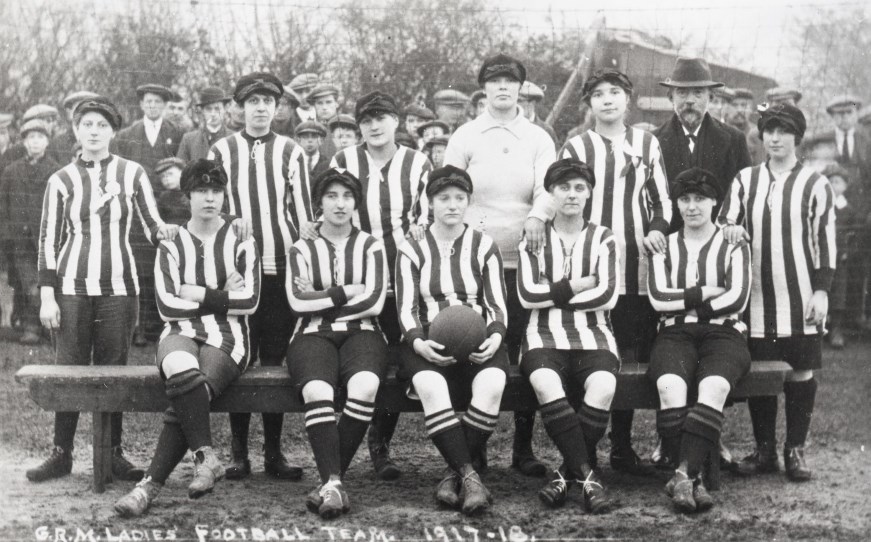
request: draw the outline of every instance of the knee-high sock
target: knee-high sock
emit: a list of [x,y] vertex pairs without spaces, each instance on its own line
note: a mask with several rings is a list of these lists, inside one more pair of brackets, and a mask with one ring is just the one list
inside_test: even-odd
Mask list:
[[806,381],[794,382],[788,381],[784,383],[786,424],[786,447],[792,447],[804,446],[814,409],[817,384],[815,377]]
[[569,471],[575,476],[582,476],[585,468],[589,468],[589,460],[583,432],[580,420],[566,398],[561,398],[540,406],[540,411],[546,432],[554,442],[564,458],[565,464]]
[[532,439],[534,430],[535,416],[535,410],[530,411],[518,411],[514,412],[515,430],[513,441],[513,452],[515,456],[522,456],[533,455],[532,446]]
[[384,446],[389,446],[399,419],[399,412],[392,412],[382,408],[376,408],[368,434],[368,445],[370,449],[377,448]]
[[340,472],[344,475],[365,435],[374,414],[374,402],[369,402],[348,398],[338,424],[340,459]]
[[680,457],[681,440],[685,421],[689,408],[687,406],[658,410],[656,414],[656,422],[657,430],[662,440],[662,451],[664,456],[671,462],[677,462]]
[[778,400],[776,396],[767,396],[763,397],[752,397],[748,399],[748,406],[750,413],[754,436],[757,445],[762,445],[774,447],[776,443],[776,425],[778,406]]
[[614,448],[624,448],[631,447],[631,432],[634,415],[634,410],[612,410],[611,415],[611,430],[610,437],[612,445],[612,452]]
[[596,408],[585,403],[583,403],[577,414],[584,437],[588,458],[592,460],[596,458],[596,450],[598,442],[603,438],[607,430],[610,415],[609,411]]
[[462,471],[463,467],[471,463],[470,456],[464,433],[453,409],[451,408],[425,415],[425,421],[427,433],[451,469],[458,473]]
[[189,447],[183,431],[174,412],[170,409],[164,414],[164,424],[156,446],[154,455],[146,475],[151,477],[153,481],[162,484],[166,481],[174,469],[184,457]]
[[276,453],[280,451],[281,447],[281,437],[284,413],[262,413],[263,422],[264,442],[264,448],[267,453],[271,452]]
[[251,415],[250,413],[230,413],[229,418],[233,447],[234,458],[237,455],[248,458],[248,439]]
[[170,402],[187,441],[190,449],[197,450],[204,446],[212,446],[212,442],[210,426],[210,409],[209,392],[205,385],[201,385],[185,393],[170,398]]
[[696,477],[702,470],[705,458],[709,452],[719,441],[724,417],[722,413],[706,405],[698,403],[689,410],[685,420],[681,445],[681,459],[687,461],[688,465],[687,475],[691,478]]
[[322,483],[328,482],[331,475],[340,475],[340,466],[339,435],[333,401],[313,401],[305,404],[305,420],[306,430],[315,458],[316,463]]
[[498,411],[495,415],[484,412],[473,405],[469,405],[468,409],[464,415],[462,421],[463,429],[469,452],[472,457],[479,455],[481,451],[486,445],[487,441],[494,431],[498,421]]

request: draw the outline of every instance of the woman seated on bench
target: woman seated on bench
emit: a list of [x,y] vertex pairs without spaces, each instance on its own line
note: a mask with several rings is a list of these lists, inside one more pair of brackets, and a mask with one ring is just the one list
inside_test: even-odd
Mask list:
[[[657,422],[665,463],[676,467],[675,474],[665,487],[678,509],[684,512],[703,511],[713,507],[713,501],[702,482],[701,471],[709,451],[718,447],[723,419],[722,411],[729,393],[750,368],[750,356],[747,345],[746,328],[741,316],[749,298],[751,261],[749,245],[729,244],[722,232],[712,221],[712,212],[720,199],[719,184],[713,174],[700,168],[693,168],[680,173],[672,185],[672,196],[684,221],[683,229],[668,236],[666,253],[650,255],[649,294],[653,307],[662,314],[659,333],[653,347],[648,375],[657,387],[660,399]],[[695,388],[691,395],[697,396],[696,404],[690,407],[686,404],[690,385]]]
[[[583,486],[584,507],[590,513],[603,513],[612,507],[612,503],[593,467],[596,463],[596,445],[606,432],[620,364],[616,342],[611,329],[609,310],[616,305],[619,291],[618,276],[619,256],[615,238],[610,229],[585,221],[583,213],[595,183],[594,172],[589,166],[575,159],[562,159],[549,166],[543,183],[552,196],[556,207],[555,218],[547,225],[545,249],[537,254],[529,254],[524,240],[520,245],[519,297],[523,306],[532,310],[522,347],[521,371],[530,382],[538,400],[545,429],[563,456],[564,462],[551,481],[538,494],[547,506],[558,507],[565,503],[570,484],[575,480]],[[567,399],[564,385],[572,381],[583,389],[583,403],[577,413]]]
[[[291,308],[299,317],[287,354],[287,366],[292,381],[305,403],[305,425],[322,483],[309,494],[306,503],[309,509],[325,519],[332,519],[349,510],[349,502],[341,481],[372,421],[376,394],[385,375],[388,359],[386,342],[376,319],[383,307],[387,291],[388,273],[384,246],[380,240],[354,226],[351,220],[363,197],[360,180],[345,170],[329,169],[315,179],[311,199],[321,210],[323,218],[316,238],[298,240],[289,251],[286,291]],[[344,388],[347,396],[340,420],[336,423],[335,401],[338,387]]]
[[[402,334],[400,378],[411,380],[413,390],[422,402],[427,433],[448,464],[448,475],[437,487],[436,498],[440,503],[452,507],[462,506],[462,512],[469,515],[483,511],[490,505],[491,497],[471,463],[471,457],[478,457],[496,426],[507,374],[508,356],[502,341],[506,328],[506,299],[501,254],[492,238],[464,224],[464,218],[473,190],[471,178],[466,172],[453,166],[445,166],[430,173],[426,191],[434,221],[422,240],[409,240],[400,247],[396,265],[396,297]],[[467,360],[458,360],[439,352],[445,346],[427,338],[428,328],[440,311],[450,306],[461,304],[468,306],[485,317],[487,338]],[[472,399],[461,423],[455,415],[449,391],[449,383],[471,387]]]
[[191,218],[174,240],[161,242],[155,266],[155,282],[158,308],[165,325],[157,351],[157,361],[170,403],[151,464],[145,476],[134,489],[115,503],[115,511],[122,516],[137,516],[143,514],[154,500],[168,477],[190,448],[194,453],[195,469],[188,491],[189,498],[198,498],[212,491],[216,481],[224,476],[224,468],[213,449],[210,425],[210,401],[217,396],[245,370],[249,360],[247,315],[252,314],[258,305],[260,290],[260,261],[253,239],[242,241],[221,214],[226,194],[227,177],[219,162],[201,159],[186,166],[181,176],[181,188],[190,198]]

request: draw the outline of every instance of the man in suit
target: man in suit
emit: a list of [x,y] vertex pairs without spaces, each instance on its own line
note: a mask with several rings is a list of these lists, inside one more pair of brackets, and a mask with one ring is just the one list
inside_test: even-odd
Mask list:
[[[167,87],[157,84],[145,84],[135,88],[144,117],[118,133],[114,140],[113,153],[143,166],[156,197],[160,195],[162,189],[155,171],[156,166],[162,159],[176,156],[182,137],[181,131],[169,121],[162,118],[167,101],[172,98],[173,92]],[[134,345],[146,346],[148,337],[156,339],[160,332],[162,325],[155,301],[153,268],[157,250],[146,238],[138,221],[134,221],[133,232],[130,239],[141,284],[140,291],[139,322],[134,335]]]
[[[713,94],[712,89],[723,87],[723,83],[713,81],[707,62],[702,59],[678,58],[671,77],[659,84],[668,88],[668,96],[674,108],[673,116],[654,131],[661,147],[668,178],[675,178],[679,173],[692,167],[698,167],[714,173],[720,185],[721,193],[727,193],[733,179],[740,170],[751,165],[744,133],[713,118],[707,111],[708,103]],[[671,231],[676,231],[682,227],[682,221],[675,202]]]
[[847,324],[862,324],[864,319],[866,284],[871,266],[871,221],[871,135],[868,128],[859,124],[859,111],[863,104],[858,97],[850,94],[834,96],[826,105],[826,110],[833,122],[834,129],[821,135],[817,140],[827,141],[833,144],[836,150],[836,160],[848,173],[851,181],[845,195],[848,202],[856,211],[857,230],[855,234],[850,257],[847,262],[847,274],[846,297],[857,302],[850,303],[845,318]]
[[757,127],[755,126],[756,112],[755,99],[752,91],[747,88],[735,88],[731,114],[727,117],[726,122],[740,131],[745,134],[745,138],[750,156],[751,165],[756,165],[761,163],[766,159],[766,155],[764,151]]
[[177,157],[188,163],[207,156],[208,151],[215,142],[230,134],[224,123],[226,105],[230,100],[219,87],[209,87],[202,90],[199,95],[199,100],[196,106],[202,117],[201,128],[187,132],[182,138],[178,152]]

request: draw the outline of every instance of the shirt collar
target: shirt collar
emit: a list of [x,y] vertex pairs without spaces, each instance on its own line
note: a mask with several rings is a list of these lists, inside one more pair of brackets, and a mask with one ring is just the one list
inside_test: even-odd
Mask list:
[[514,119],[506,123],[499,121],[492,116],[489,109],[485,109],[484,113],[476,119],[480,126],[480,130],[482,133],[494,128],[502,128],[508,131],[517,137],[520,137],[520,132],[525,125],[531,124],[529,120],[524,116],[520,106],[516,106],[517,114]]
[[163,118],[161,117],[160,116],[157,120],[153,120],[146,118],[148,117],[144,117],[143,119],[146,126],[153,127],[159,130],[161,126]]
[[[686,127],[681,122],[681,127],[685,136],[693,135],[694,137],[698,137],[702,124],[701,121],[698,126],[696,128],[692,133],[688,131]],[[703,120],[704,122],[704,118],[703,116]]]
[[271,131],[264,135],[259,137],[255,137],[247,133],[243,126],[243,128],[240,133],[244,139],[250,143],[252,143],[257,140],[261,140],[261,143],[266,143],[270,141],[275,138],[275,133]]
[[855,132],[855,128],[851,128],[851,129],[845,132],[836,127],[835,128],[835,134],[837,139],[839,143],[843,139],[844,135],[847,135],[848,137],[852,137]]
[[[89,161],[82,159],[81,154],[78,154],[75,161],[76,165],[87,169],[94,168],[96,164],[94,161]],[[109,156],[99,162],[102,170],[111,162],[115,155],[110,154]]]

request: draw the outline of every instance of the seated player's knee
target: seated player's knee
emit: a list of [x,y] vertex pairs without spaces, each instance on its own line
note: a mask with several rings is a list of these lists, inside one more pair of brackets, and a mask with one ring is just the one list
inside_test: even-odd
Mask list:
[[476,403],[490,405],[498,405],[501,401],[506,382],[506,373],[500,369],[492,368],[487,368],[478,373],[473,380],[472,385],[473,399],[477,399]]
[[[181,352],[173,352],[165,357],[162,363],[162,367],[168,366],[172,368],[172,375],[170,376],[164,373],[167,377],[164,384],[167,397],[171,400],[175,398],[188,393],[200,386],[206,386],[207,392],[209,388],[206,377],[199,368],[196,358],[187,353]],[[175,362],[171,359],[176,354],[180,354]],[[169,364],[166,360],[170,360]]]
[[330,384],[322,380],[312,380],[305,384],[302,389],[302,396],[305,403],[320,401],[334,401],[334,389]]
[[553,369],[545,368],[539,368],[532,372],[528,378],[538,400],[539,404],[545,404],[565,397],[565,392],[563,388],[562,381],[558,374]]
[[800,382],[807,381],[812,379],[814,375],[812,370],[798,371],[794,370],[789,372],[786,376],[786,380],[792,382]]
[[602,410],[610,410],[611,405],[616,389],[617,380],[615,375],[608,371],[597,371],[588,376],[584,384],[585,393],[584,398],[584,402],[590,406]]
[[722,411],[731,389],[728,381],[724,378],[720,376],[709,376],[699,381],[697,402],[709,406],[715,410]]
[[165,377],[168,379],[178,374],[194,369],[199,369],[199,363],[197,358],[191,353],[183,351],[173,351],[164,356],[161,362],[161,369]]
[[376,374],[370,371],[364,371],[354,374],[349,380],[347,386],[347,393],[348,397],[367,402],[374,402],[376,396],[380,385],[380,379]]
[[446,397],[449,398],[449,392],[446,379],[439,372],[426,370],[418,372],[413,376],[412,381],[415,391],[425,405],[442,400]]
[[686,382],[676,374],[666,374],[659,377],[656,383],[660,401],[660,407],[663,409],[677,408],[686,406],[688,388]]

